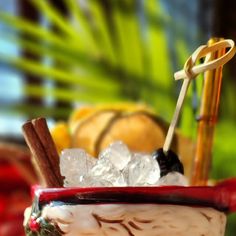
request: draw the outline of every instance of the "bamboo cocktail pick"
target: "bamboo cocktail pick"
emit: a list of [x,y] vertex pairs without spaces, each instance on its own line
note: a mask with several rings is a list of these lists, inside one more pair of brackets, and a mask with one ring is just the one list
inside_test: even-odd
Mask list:
[[[207,185],[208,177],[211,165],[212,157],[212,149],[214,133],[214,129],[217,121],[218,112],[221,89],[222,77],[222,66],[210,71],[206,71],[204,74],[204,82],[201,101],[200,114],[198,120],[198,127],[196,147],[192,177],[192,185]],[[226,52],[225,48],[222,49],[217,51],[218,52],[211,53],[209,60],[213,60],[223,56]],[[217,42],[223,41],[223,38],[211,38],[208,43],[209,46],[213,45]]]
[[[183,105],[184,99],[191,81],[193,79],[199,74],[208,71],[220,68],[226,63],[234,56],[235,52],[234,41],[229,39],[227,40],[223,40],[206,45],[201,46],[189,57],[184,66],[183,70],[179,71],[174,74],[175,80],[184,79],[179,96],[177,102],[176,109],[169,127],[167,135],[164,143],[163,150],[166,154],[170,148],[171,143],[173,138],[175,128],[177,124],[181,109]],[[198,166],[198,172],[205,172],[209,171],[208,165],[202,166],[201,162],[208,163],[210,162],[211,156],[204,155],[204,158],[198,159],[197,168]],[[205,57],[204,63],[196,65],[198,60]],[[208,104],[211,104],[213,98],[208,97]],[[194,182],[198,182],[197,178],[199,178],[196,174]],[[224,51],[229,48],[228,52],[224,54],[221,52]],[[217,58],[211,56],[215,54],[218,55]],[[208,175],[204,174],[204,179]],[[203,174],[199,174],[202,178]],[[211,79],[214,80],[213,76]],[[204,147],[202,146],[201,151]],[[203,145],[201,141],[201,145]]]

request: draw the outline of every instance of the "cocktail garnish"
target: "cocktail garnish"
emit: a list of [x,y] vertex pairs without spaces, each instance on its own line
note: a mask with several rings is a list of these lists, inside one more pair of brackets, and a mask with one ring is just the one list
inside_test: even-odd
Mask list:
[[[175,80],[184,79],[179,96],[177,102],[175,111],[171,122],[168,131],[164,144],[163,149],[157,150],[155,155],[161,157],[164,155],[168,158],[170,157],[170,152],[168,155],[174,134],[175,128],[177,124],[183,103],[189,86],[192,79],[195,79],[197,75],[206,71],[215,69],[222,66],[230,60],[234,56],[235,52],[234,41],[229,39],[227,40],[223,40],[209,46],[205,45],[200,46],[188,59],[185,64],[183,70],[179,71],[174,74]],[[220,57],[214,60],[209,60],[211,59],[210,54],[226,48],[230,48],[228,52]],[[196,65],[199,59],[205,58],[204,63]],[[173,163],[176,159],[176,165],[180,162],[176,157],[176,155],[173,155]],[[166,174],[167,169],[162,171]],[[164,167],[167,168],[167,166]]]

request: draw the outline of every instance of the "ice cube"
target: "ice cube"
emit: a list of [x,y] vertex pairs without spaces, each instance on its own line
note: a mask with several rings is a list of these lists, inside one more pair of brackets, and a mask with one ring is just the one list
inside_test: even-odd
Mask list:
[[104,181],[104,180],[109,182],[113,185],[111,186],[126,186],[126,182],[125,182],[123,174],[117,169],[115,167],[110,161],[109,159],[101,158],[103,159],[99,159],[97,163],[91,170],[89,174],[91,178],[95,179],[99,181]]
[[152,185],[154,184],[159,180],[160,176],[160,170],[159,165],[155,159],[153,159],[151,155],[139,153],[135,153],[132,158],[127,167],[125,168],[124,173],[127,182],[129,186],[133,186]]
[[69,176],[66,176],[64,180],[64,187],[76,187],[82,185],[80,184],[81,180],[81,176],[77,175],[73,175]]
[[70,187],[74,186],[78,186],[80,181],[81,176],[82,176],[88,173],[96,163],[96,159],[88,155],[84,150],[75,148],[76,149],[66,149],[62,151],[60,158],[60,167],[61,175],[66,177],[65,178],[65,186]]
[[98,178],[96,178],[93,176],[89,175],[85,175],[80,178],[80,183],[79,185],[83,187],[112,187],[113,185],[112,183],[106,180]]
[[99,155],[99,159],[94,158],[81,149],[65,149],[60,156],[60,168],[62,176],[65,176],[64,185],[65,187],[86,186],[100,187],[101,186],[105,187],[118,186],[132,186],[165,185],[179,185],[184,186],[188,185],[187,179],[182,174],[175,172],[170,173],[160,179],[160,170],[158,162],[149,154],[137,153],[132,154],[129,150],[128,147],[121,142],[116,142],[112,144]]
[[187,178],[185,176],[178,172],[171,172],[161,178],[160,179],[157,183],[157,185],[162,185],[160,186],[168,185],[183,186],[187,186],[189,185],[188,182]]
[[116,168],[119,170],[123,170],[129,162],[131,159],[131,154],[128,148],[125,144],[120,141],[118,141],[113,143],[107,148],[99,155],[99,159],[109,159],[109,160],[114,166]]

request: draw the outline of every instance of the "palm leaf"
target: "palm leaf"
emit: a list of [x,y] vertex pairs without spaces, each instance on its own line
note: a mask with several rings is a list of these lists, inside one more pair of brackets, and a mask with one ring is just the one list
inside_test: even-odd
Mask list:
[[52,88],[42,87],[30,85],[28,85],[24,87],[25,96],[26,95],[36,97],[51,97],[59,101],[66,102],[74,101],[75,102],[84,102],[97,103],[95,102],[102,103],[107,103],[120,101],[125,100],[123,97],[116,96],[113,94],[112,96],[109,94],[102,92],[97,92],[92,95],[94,96],[91,96],[91,92],[89,90],[85,90],[75,89],[71,88],[71,90],[66,89]]
[[50,23],[54,25],[66,36],[68,36],[68,38],[73,39],[79,40],[78,44],[76,45],[80,46],[81,44],[80,38],[74,29],[68,25],[68,20],[63,16],[47,1],[43,1],[31,0],[31,1],[40,12],[43,12],[45,18],[46,17]]
[[37,39],[43,40],[43,41],[51,43],[56,46],[59,46],[65,48],[69,50],[73,50],[72,49],[67,43],[66,45],[64,40],[54,33],[46,29],[42,26],[38,24],[29,21],[18,16],[9,15],[9,14],[4,12],[0,12],[0,20],[4,23],[15,29],[21,33]]
[[78,3],[76,1],[72,0],[64,0],[64,4],[65,3],[67,7],[72,19],[71,25],[75,31],[77,31],[80,35],[80,36],[83,41],[89,55],[95,55],[95,57],[98,57],[100,54],[99,48],[97,44],[96,40],[92,32],[92,30],[89,23],[86,18],[82,8],[80,7],[78,7]]
[[[165,25],[168,21],[161,11],[160,1],[147,1],[143,3],[143,15],[146,21],[142,24],[135,1],[109,1],[109,15],[100,1],[92,0],[86,1],[84,7],[72,0],[64,1],[69,11],[69,17],[62,16],[60,12],[47,1],[39,1],[33,0],[32,2],[48,22],[46,26],[33,23],[17,16],[13,16],[0,12],[0,20],[21,34],[3,35],[24,49],[42,58],[41,61],[34,61],[21,57],[11,57],[0,54],[0,61],[31,74],[38,75],[43,80],[49,80],[69,85],[62,90],[55,88],[48,89],[42,88],[26,87],[24,91],[29,96],[52,96],[56,99],[67,101],[86,101],[91,102],[108,100],[112,101],[133,100],[141,100],[154,106],[158,112],[168,120],[172,116],[175,100],[168,94],[173,87],[171,63],[169,61],[168,46],[164,30]],[[43,63],[44,57],[53,62],[49,64]],[[51,30],[50,25],[56,28],[56,32]],[[78,94],[74,91],[87,91]]]
[[3,114],[8,114],[17,117],[17,116],[22,117],[48,117],[52,117],[58,119],[64,119],[68,118],[68,113],[69,115],[72,111],[72,109],[70,108],[63,107],[62,109],[61,107],[59,108],[57,107],[52,109],[50,106],[46,106],[46,105],[42,107],[41,105],[36,106],[35,104],[33,105],[26,104],[20,103],[22,104],[15,104],[4,106],[5,105],[0,105],[0,109]]
[[99,47],[103,49],[103,52],[104,60],[108,62],[113,66],[116,66],[117,62],[116,54],[112,40],[108,27],[108,26],[103,10],[100,4],[96,1],[91,0],[87,2],[90,14],[92,15],[92,18],[94,26],[94,35],[95,35],[98,42]]
[[45,78],[45,79],[50,80],[61,82],[65,84],[74,85],[80,85],[85,87],[86,88],[90,88],[94,90],[99,89],[102,91],[107,92],[111,92],[115,94],[116,90],[118,93],[118,86],[114,83],[109,80],[107,80],[104,78],[100,78],[100,80],[96,78],[90,76],[85,73],[79,73],[75,72],[73,73],[67,70],[63,70],[63,68],[60,68],[52,67],[49,65],[43,65],[39,62],[34,62],[34,61],[23,58],[5,57],[6,56],[0,54],[0,60],[1,60],[16,67],[17,68],[22,68],[23,70],[35,75],[47,76]]

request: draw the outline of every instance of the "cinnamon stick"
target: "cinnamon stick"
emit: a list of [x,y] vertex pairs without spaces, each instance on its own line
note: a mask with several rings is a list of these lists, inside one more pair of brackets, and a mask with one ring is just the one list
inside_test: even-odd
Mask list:
[[59,182],[62,187],[63,184],[63,179],[60,173],[59,164],[59,156],[56,147],[49,130],[46,122],[45,118],[38,118],[31,121],[37,134],[47,155],[49,163],[50,163],[52,170]]
[[[49,158],[47,153],[52,151],[48,151],[48,148],[45,148],[40,139],[37,133],[33,124],[34,123],[30,121],[26,123],[22,126],[23,132],[27,145],[28,145],[37,165],[41,175],[43,178],[46,185],[45,187],[61,187],[62,185],[62,177],[60,180],[59,177],[54,172],[54,168],[52,167],[52,163]],[[41,138],[46,136],[45,140],[49,140],[47,132],[44,133],[45,129],[45,127],[41,129],[44,131],[38,131],[39,134],[40,132]],[[50,137],[50,132],[49,135]]]

